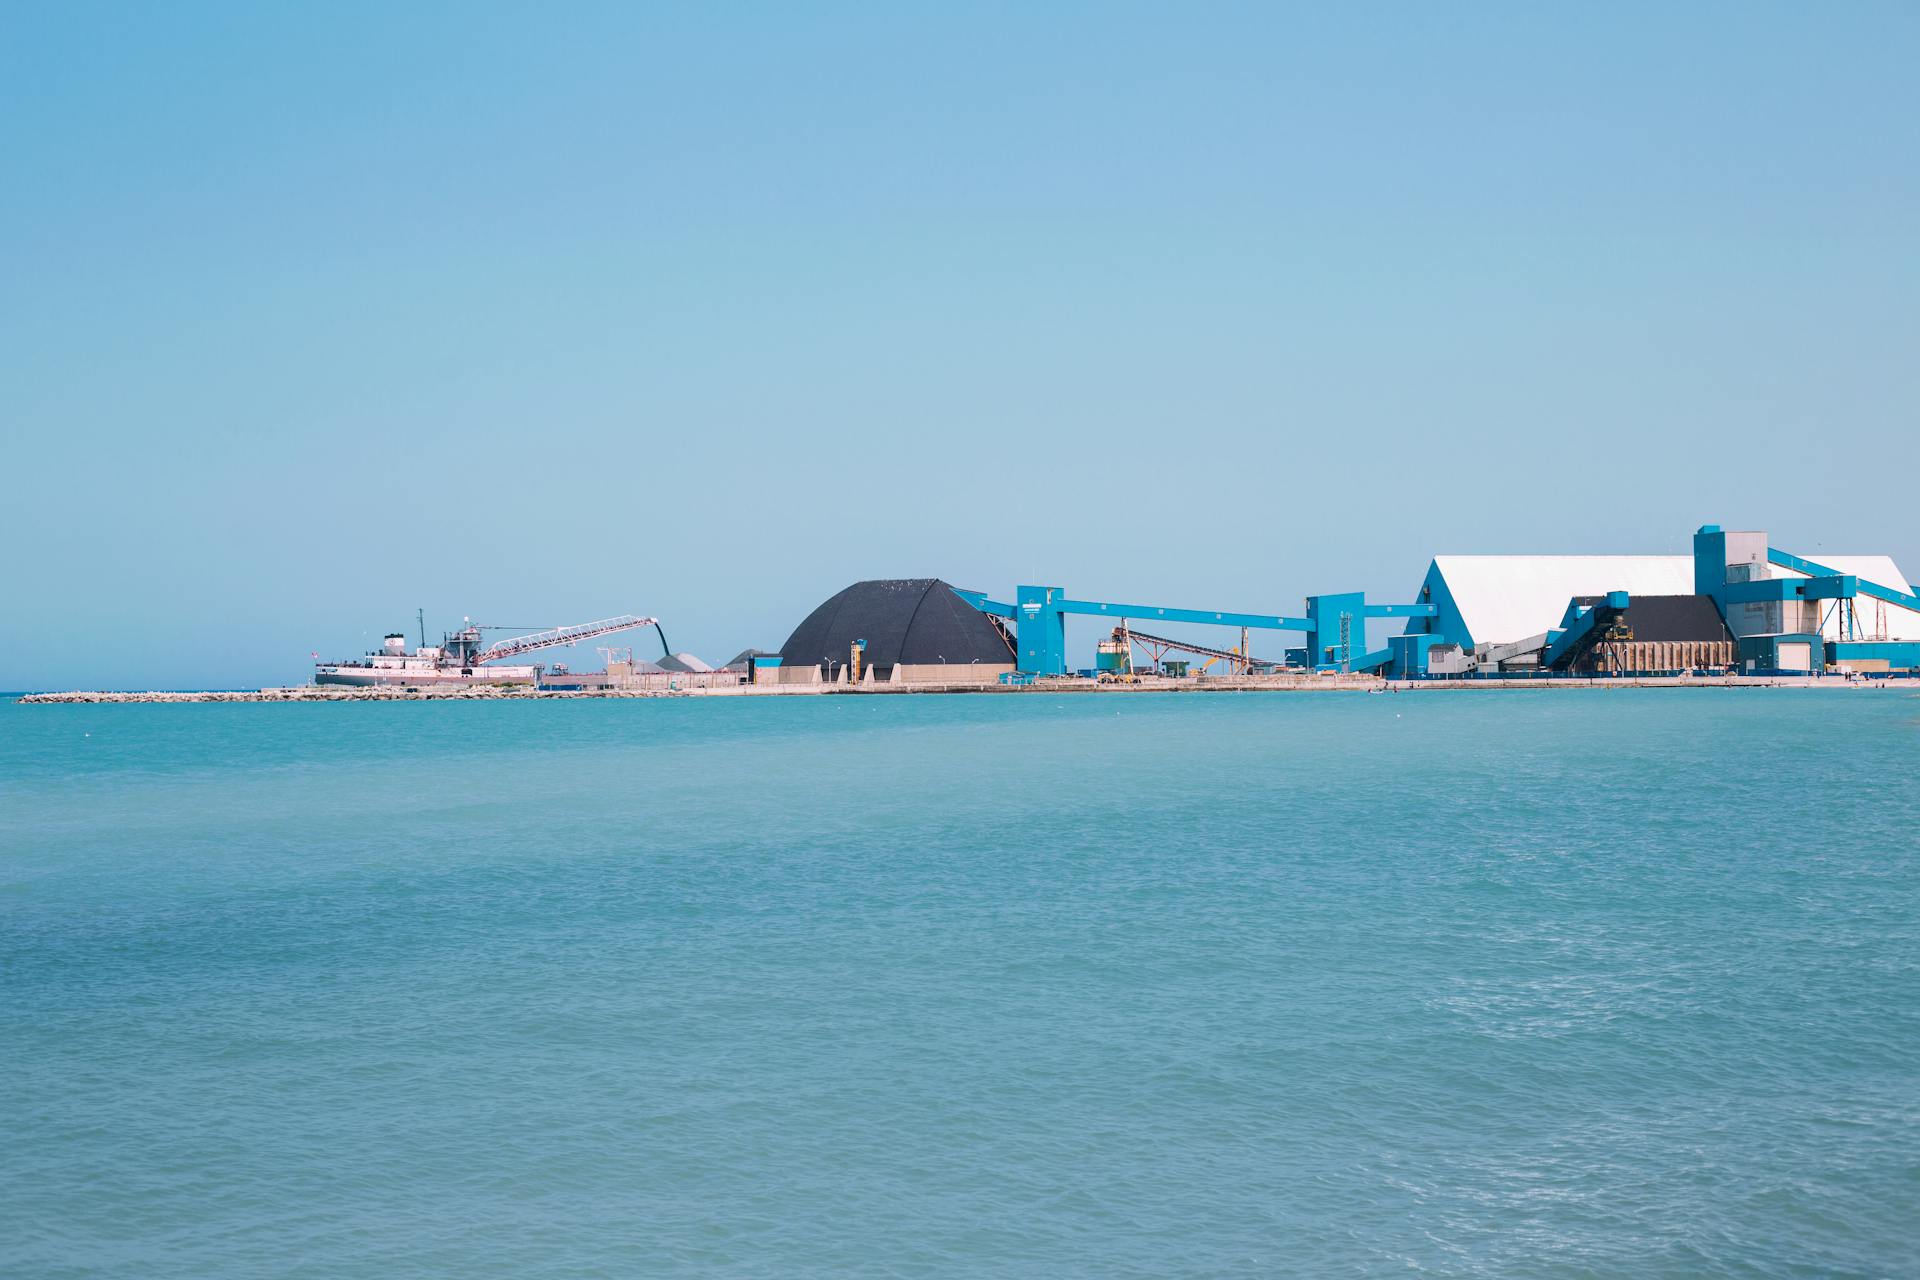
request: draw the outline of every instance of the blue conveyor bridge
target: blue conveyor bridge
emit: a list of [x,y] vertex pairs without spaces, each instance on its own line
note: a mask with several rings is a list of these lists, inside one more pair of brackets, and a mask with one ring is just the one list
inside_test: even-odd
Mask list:
[[1540,659],[1540,667],[1564,671],[1600,645],[1621,643],[1632,640],[1632,631],[1626,621],[1631,598],[1627,591],[1612,591],[1595,604],[1584,606],[1572,601],[1559,631],[1549,633],[1549,642]]
[[1368,652],[1365,625],[1368,620],[1434,616],[1433,604],[1369,604],[1361,592],[1313,596],[1306,599],[1304,617],[1074,599],[1061,587],[1021,585],[1011,603],[993,599],[980,592],[957,590],[957,594],[975,609],[1014,623],[1016,663],[1020,671],[1038,675],[1063,675],[1067,672],[1065,622],[1069,615],[1102,617],[1116,623],[1140,620],[1303,633],[1306,665],[1318,670],[1352,671],[1373,669],[1388,662],[1388,652]]

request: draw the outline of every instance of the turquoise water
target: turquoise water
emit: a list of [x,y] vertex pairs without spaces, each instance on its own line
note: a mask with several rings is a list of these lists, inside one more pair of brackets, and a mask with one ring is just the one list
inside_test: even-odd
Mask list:
[[1920,1273],[1920,700],[1903,692],[1705,691],[1392,695],[830,698],[284,706],[0,707],[0,1272],[10,1276],[1750,1276],[1899,1276]]

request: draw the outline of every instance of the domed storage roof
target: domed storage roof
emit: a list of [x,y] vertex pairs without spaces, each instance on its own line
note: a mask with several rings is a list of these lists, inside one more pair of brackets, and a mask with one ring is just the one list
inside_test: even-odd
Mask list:
[[821,604],[799,624],[780,651],[782,666],[818,665],[824,661],[843,667],[849,660],[850,646],[857,639],[867,640],[865,664],[882,669],[899,664],[967,664],[1012,665],[1016,656],[993,621],[960,598],[948,584],[938,579],[865,580],[847,587]]

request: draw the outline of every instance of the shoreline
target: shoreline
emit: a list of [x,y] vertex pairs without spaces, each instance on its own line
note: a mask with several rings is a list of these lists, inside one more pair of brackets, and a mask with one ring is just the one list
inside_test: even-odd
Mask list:
[[1126,695],[1165,693],[1389,693],[1657,688],[1756,689],[1875,689],[1920,691],[1920,681],[1909,679],[1868,679],[1843,676],[1711,676],[1392,681],[1377,676],[1319,676],[1163,679],[1132,684],[1102,684],[1081,679],[1040,680],[1025,684],[971,683],[690,687],[685,689],[544,690],[526,686],[471,686],[446,689],[306,686],[220,691],[65,691],[21,694],[16,700],[25,705],[70,705],[220,703],[308,703],[618,699],[713,697],[901,696],[932,694],[1079,694]]

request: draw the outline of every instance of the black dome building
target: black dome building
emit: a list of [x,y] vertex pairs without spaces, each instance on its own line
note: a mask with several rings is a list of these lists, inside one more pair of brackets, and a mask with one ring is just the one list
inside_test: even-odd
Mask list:
[[878,679],[942,678],[939,668],[970,667],[983,677],[1014,667],[1015,654],[1008,637],[996,619],[975,609],[940,579],[867,580],[850,585],[821,604],[799,624],[780,651],[782,669],[823,667],[831,678],[849,663],[851,647],[856,640],[866,641],[864,662]]

